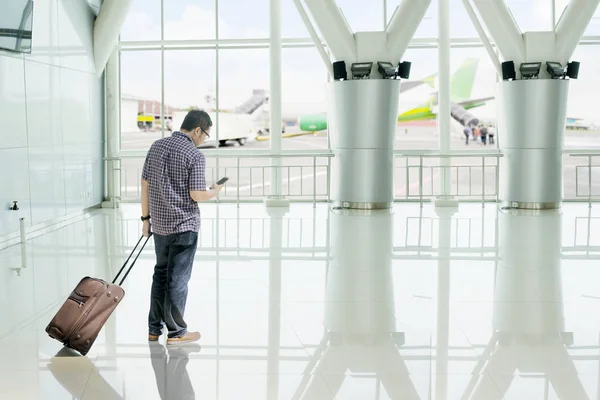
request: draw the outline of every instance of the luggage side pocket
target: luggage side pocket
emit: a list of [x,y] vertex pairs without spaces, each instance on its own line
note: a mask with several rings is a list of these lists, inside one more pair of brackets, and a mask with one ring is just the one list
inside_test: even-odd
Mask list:
[[64,341],[70,332],[83,313],[83,303],[70,297],[69,296],[47,327],[46,332],[53,338],[60,341]]

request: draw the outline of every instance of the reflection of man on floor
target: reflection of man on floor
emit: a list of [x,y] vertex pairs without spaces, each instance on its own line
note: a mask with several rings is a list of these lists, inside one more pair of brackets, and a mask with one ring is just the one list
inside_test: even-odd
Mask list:
[[159,394],[162,400],[191,400],[196,398],[195,393],[188,374],[187,367],[190,353],[200,351],[200,345],[195,345],[177,346],[169,347],[168,356],[165,347],[157,342],[149,342],[152,366],[154,371]]

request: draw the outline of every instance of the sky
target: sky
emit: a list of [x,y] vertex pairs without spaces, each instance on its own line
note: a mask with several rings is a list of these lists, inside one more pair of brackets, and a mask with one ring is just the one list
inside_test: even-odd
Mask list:
[[[201,104],[206,94],[216,94],[216,51],[212,49],[196,50],[169,50],[165,52],[165,100],[168,105],[183,107]],[[322,112],[326,110],[326,70],[315,48],[284,48],[282,56],[283,85],[282,89],[284,114]],[[219,99],[221,108],[232,108],[241,103],[251,95],[253,89],[269,89],[269,49],[225,49],[219,51]],[[165,4],[165,40],[216,39],[215,0],[167,0]],[[269,28],[268,0],[219,0],[219,39],[268,38]],[[161,100],[160,51],[135,51],[122,54],[122,92],[130,96]],[[600,92],[600,77],[593,72],[600,63],[600,46],[580,46],[572,59],[582,62],[579,81],[571,81],[569,108],[569,116],[597,120],[597,109],[594,105]],[[123,41],[160,40],[160,0],[135,0],[121,35]],[[508,0],[507,3],[522,31],[552,29],[552,0]],[[496,74],[483,48],[472,49],[456,48],[451,50],[451,68],[453,72],[468,57],[481,57],[481,63],[473,93],[473,97],[486,97],[495,94]],[[364,6],[364,0],[336,0],[353,31],[383,30],[384,20],[383,0],[380,7]],[[438,71],[437,49],[409,49],[403,59],[412,62],[412,79],[422,78]],[[291,0],[282,0],[282,33],[284,38],[309,37]],[[453,38],[476,37],[476,33],[462,5],[462,0],[451,0],[451,34]],[[433,1],[416,34],[416,38],[437,37],[437,0]],[[428,87],[422,87],[401,95],[399,112],[425,102],[433,90]],[[585,34],[600,34],[599,18],[595,18]],[[387,20],[391,17],[400,0],[387,0]],[[495,106],[491,104],[476,112],[486,117],[495,115]],[[568,0],[556,0],[558,19]]]

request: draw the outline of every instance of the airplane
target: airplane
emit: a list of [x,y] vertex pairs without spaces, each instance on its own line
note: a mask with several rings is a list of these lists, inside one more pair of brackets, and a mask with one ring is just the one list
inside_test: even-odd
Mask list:
[[[471,98],[476,75],[480,63],[478,58],[470,58],[465,60],[451,78],[451,94],[452,108],[451,113],[452,117],[464,126],[468,124],[477,124],[479,120],[467,111],[476,108],[484,106],[496,97]],[[397,119],[398,123],[402,123],[437,119],[437,92],[434,92],[427,101],[416,107],[399,114]],[[298,125],[301,131],[313,133],[327,129],[327,116],[324,112],[319,114],[299,115],[298,120]],[[437,73],[416,81],[402,81],[401,86],[401,94],[425,83],[434,89],[436,89]]]

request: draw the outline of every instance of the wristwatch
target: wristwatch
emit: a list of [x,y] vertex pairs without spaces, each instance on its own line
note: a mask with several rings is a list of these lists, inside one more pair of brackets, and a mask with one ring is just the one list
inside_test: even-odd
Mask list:
[[142,216],[141,218],[141,221],[145,221],[150,220],[151,216],[150,218],[150,215],[146,216]]

